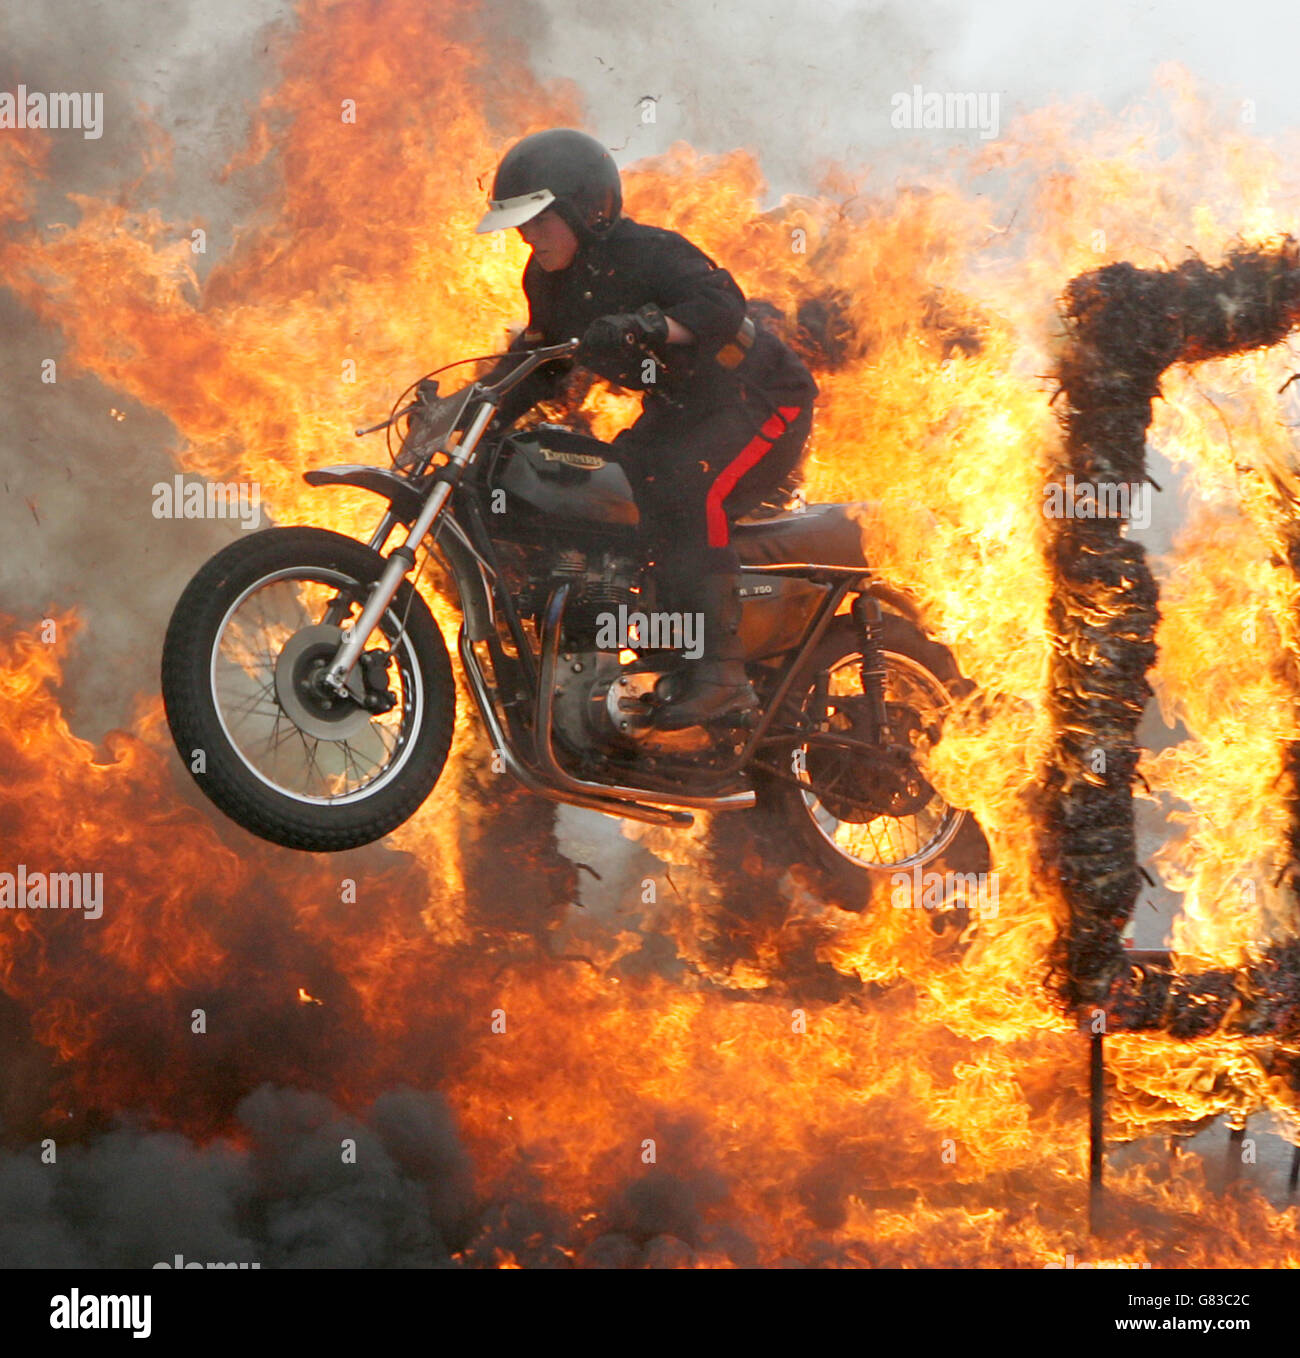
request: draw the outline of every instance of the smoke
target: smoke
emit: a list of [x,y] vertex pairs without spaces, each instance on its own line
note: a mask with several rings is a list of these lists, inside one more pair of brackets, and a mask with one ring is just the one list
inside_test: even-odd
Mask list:
[[[51,1141],[0,1155],[0,1268],[149,1268],[182,1260],[192,1264],[277,1268],[420,1268],[516,1262],[529,1266],[613,1269],[693,1266],[702,1256],[744,1267],[758,1264],[758,1248],[739,1225],[708,1220],[730,1197],[723,1177],[711,1169],[674,1173],[654,1168],[616,1193],[599,1216],[607,1227],[574,1253],[560,1247],[573,1239],[573,1222],[519,1184],[508,1199],[484,1200],[475,1195],[472,1166],[442,1096],[403,1088],[380,1095],[363,1118],[349,1116],[319,1094],[262,1086],[239,1103],[233,1138],[200,1145],[178,1134],[122,1125],[83,1144],[56,1145],[54,1163],[45,1163]],[[671,1129],[685,1143],[694,1139],[689,1127]]]
[[[176,434],[167,419],[64,364],[64,341],[57,327],[41,325],[6,293],[0,293],[0,398],[7,414],[0,449],[0,599],[24,620],[78,607],[85,623],[63,697],[73,726],[91,740],[126,722],[136,693],[155,692],[161,633],[183,581],[232,535],[229,524],[154,520],[150,487],[173,476]],[[38,7],[4,6],[0,88],[103,92],[106,120],[102,138],[89,141],[76,132],[51,133],[45,179],[36,186],[31,222],[48,235],[79,219],[74,195],[105,196],[142,210],[155,208],[168,220],[204,226],[214,242],[230,241],[233,226],[257,205],[243,191],[219,183],[219,171],[247,136],[251,109],[273,75],[272,39],[291,11],[285,0],[250,0],[239,6],[157,6],[145,0],[53,0]],[[42,380],[44,361],[56,363],[54,383]]]
[[[621,163],[665,151],[674,141],[686,140],[699,151],[717,154],[745,147],[759,157],[773,193],[813,191],[828,164],[859,165],[889,139],[890,96],[924,71],[935,31],[965,24],[960,8],[948,2],[919,11],[885,0],[796,5],[765,11],[671,0],[648,9],[632,0],[563,0],[524,8],[529,61],[539,78],[572,79],[582,92],[592,132],[614,148]],[[509,22],[513,28],[520,8],[509,0]]]
[[444,1100],[439,1095],[399,1088],[376,1099],[365,1120],[346,1115],[321,1095],[264,1086],[242,1100],[237,1111],[237,1140],[198,1145],[176,1134],[122,1126],[84,1145],[57,1146],[54,1164],[42,1163],[40,1146],[0,1157],[0,1267],[145,1268],[185,1261],[280,1268],[430,1267],[449,1264],[450,1253],[466,1243],[473,1197],[472,1172]]
[[975,8],[946,0],[917,7],[888,0],[828,0],[768,8],[671,0],[648,9],[638,0],[566,0],[525,6],[498,0],[539,78],[573,80],[582,92],[593,131],[619,150],[620,162],[664,151],[679,138],[710,154],[745,147],[758,154],[773,195],[816,192],[824,169],[833,162],[881,187],[960,146],[975,145],[976,135],[952,128],[913,136],[890,125],[891,97],[920,83],[926,90],[998,93],[1005,119],[1055,100],[1087,99],[1113,115],[1147,93],[1158,67],[1173,60],[1249,107],[1252,124],[1263,135],[1291,129],[1294,77],[1288,55],[1300,37],[1300,15],[1287,0],[1253,0],[1228,8],[1214,0],[1191,0],[1179,6],[1177,24],[1163,11],[1124,0],[1072,0],[1046,8],[1030,0],[988,0]]

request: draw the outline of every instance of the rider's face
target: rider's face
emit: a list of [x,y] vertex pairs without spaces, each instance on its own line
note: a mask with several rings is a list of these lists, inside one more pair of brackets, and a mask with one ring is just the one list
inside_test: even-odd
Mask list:
[[578,248],[578,238],[561,216],[549,208],[518,227],[521,237],[533,248],[533,256],[542,269],[549,272],[563,270],[571,264]]

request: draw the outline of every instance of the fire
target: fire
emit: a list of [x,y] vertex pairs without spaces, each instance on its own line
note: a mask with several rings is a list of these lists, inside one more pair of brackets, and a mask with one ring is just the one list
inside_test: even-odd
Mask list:
[[[703,820],[690,834],[627,824],[649,882],[611,884],[601,909],[575,910],[583,879],[557,843],[551,810],[498,775],[463,694],[450,765],[425,809],[385,844],[330,860],[281,852],[226,825],[181,782],[153,693],[99,751],[71,731],[55,694],[78,619],[62,613],[48,644],[31,616],[5,621],[0,659],[0,831],[31,862],[73,857],[103,873],[111,891],[100,923],[22,916],[0,932],[0,976],[45,1067],[19,1122],[28,1132],[70,1113],[78,1130],[124,1108],[200,1139],[230,1131],[238,1098],[263,1082],[323,1089],[350,1110],[403,1083],[443,1090],[455,1112],[484,1204],[529,1202],[545,1225],[526,1231],[485,1209],[461,1248],[466,1261],[520,1268],[554,1255],[693,1266],[801,1261],[1042,1265],[1072,1255],[1126,1262],[1300,1265],[1295,1217],[1250,1192],[1216,1199],[1197,1162],[1134,1162],[1114,1179],[1120,1226],[1102,1246],[1082,1235],[1087,1050],[1043,982],[1065,907],[1038,861],[1034,795],[1050,743],[1043,496],[1061,287],[1079,271],[1189,245],[1213,259],[1238,232],[1261,240],[1295,219],[1300,200],[1270,151],[1224,124],[1178,72],[1167,72],[1149,109],[1085,133],[1077,111],[1040,109],[964,167],[891,195],[853,198],[846,175],[765,212],[759,163],[746,151],[709,159],[684,145],[625,174],[629,215],[682,230],[784,314],[824,390],[808,467],[808,498],[873,502],[863,524],[882,574],[912,591],[976,688],[936,752],[930,775],[985,826],[1001,883],[999,911],[954,938],[914,910],[851,915],[817,895],[798,866],[784,879],[762,864],[743,824]],[[67,227],[47,234],[23,220],[42,153],[0,147],[0,258],[9,284],[37,318],[62,326],[70,363],[174,422],[179,469],[257,483],[274,517],[365,536],[377,516],[370,496],[310,491],[300,473],[323,462],[382,456],[347,436],[423,368],[500,349],[519,312],[520,242],[472,234],[487,173],[505,141],[541,126],[582,123],[577,102],[496,59],[488,100],[484,50],[459,38],[411,97],[411,51],[438,22],[411,0],[357,40],[352,7],[309,3],[246,152],[225,169],[235,178],[271,162],[283,177],[264,214],[202,270],[190,223],[164,221],[133,197],[72,202]],[[1169,375],[1153,439],[1183,472],[1192,503],[1162,573],[1160,709],[1187,737],[1142,763],[1150,793],[1180,828],[1155,865],[1187,903],[1173,943],[1186,966],[1235,965],[1263,940],[1295,931],[1294,897],[1276,880],[1288,857],[1285,744],[1292,740],[1297,580],[1281,562],[1286,501],[1275,489],[1294,452],[1276,417],[1286,355],[1269,352]],[[1297,1115],[1295,1091],[1265,1073],[1262,1043],[1218,1035],[1189,1045],[1155,1033],[1112,1041],[1113,1134],[1135,1137],[1262,1106]],[[582,398],[596,434],[608,436],[635,411],[628,397],[595,387]],[[459,624],[434,575],[420,581],[449,639]],[[444,4],[447,31],[473,32],[472,6]]]
[[[1158,683],[1165,721],[1182,720],[1194,737],[1146,762],[1153,794],[1179,799],[1190,808],[1176,815],[1188,828],[1164,851],[1168,880],[1186,895],[1175,946],[1180,954],[1238,965],[1253,944],[1295,930],[1295,896],[1278,881],[1291,856],[1287,841],[1285,745],[1298,736],[1289,666],[1294,657],[1300,586],[1285,562],[1284,507],[1267,476],[1272,467],[1289,465],[1290,442],[1278,419],[1275,394],[1289,373],[1285,355],[1267,351],[1201,368],[1170,384],[1157,438],[1187,470],[1199,503],[1163,593],[1165,612]],[[1194,685],[1179,676],[1199,676]]]

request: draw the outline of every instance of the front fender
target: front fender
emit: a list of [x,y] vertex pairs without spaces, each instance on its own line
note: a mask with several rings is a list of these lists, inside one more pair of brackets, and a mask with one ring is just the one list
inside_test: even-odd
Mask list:
[[[404,525],[411,525],[423,505],[423,495],[412,483],[389,469],[370,465],[345,464],[304,472],[304,481],[313,486],[355,486],[388,498],[395,520]],[[494,633],[493,613],[489,585],[472,553],[455,533],[435,532],[434,538],[447,563],[456,582],[467,633],[473,641],[483,640]]]
[[356,486],[388,499],[398,522],[408,525],[414,521],[423,503],[423,495],[410,481],[387,468],[361,464],[344,464],[308,471],[303,474],[304,481],[313,486]]

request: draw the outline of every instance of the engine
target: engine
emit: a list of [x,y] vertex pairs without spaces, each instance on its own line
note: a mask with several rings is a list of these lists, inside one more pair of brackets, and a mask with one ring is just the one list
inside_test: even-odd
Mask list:
[[647,651],[638,663],[627,654],[629,640],[635,651],[638,637],[623,634],[621,623],[654,604],[640,567],[631,557],[612,551],[586,552],[573,548],[547,552],[544,560],[534,557],[526,576],[517,576],[516,601],[521,613],[534,618],[539,627],[552,590],[565,583],[570,585],[557,660],[554,718],[560,753],[627,748],[683,752],[711,749],[712,741],[699,730],[659,733],[650,723],[655,686],[677,661]]
[[560,553],[552,565],[551,588],[567,582],[571,587],[566,607],[562,643],[565,649],[586,650],[602,646],[617,651],[618,645],[608,645],[610,623],[635,611],[642,594],[637,585],[639,572],[632,561],[612,553],[604,553],[594,560],[581,551],[566,551]]
[[632,555],[603,547],[587,550],[501,542],[496,545],[509,591],[521,616],[533,622],[539,647],[544,616],[552,592],[563,583],[570,586],[560,640],[553,707],[557,752],[563,764],[596,750],[605,755],[635,749],[645,754],[688,755],[707,764],[730,753],[730,745],[697,728],[671,732],[658,731],[651,723],[657,685],[679,664],[679,655],[647,650],[637,643],[651,639],[623,633],[621,624],[654,610],[653,583]]
[[533,618],[539,629],[552,591],[563,583],[570,585],[562,642],[566,649],[587,649],[595,646],[603,624],[610,617],[618,619],[620,606],[629,612],[646,605],[638,582],[639,570],[631,559],[611,552],[591,555],[579,549],[533,550],[497,545],[507,574],[507,586],[522,617]]

